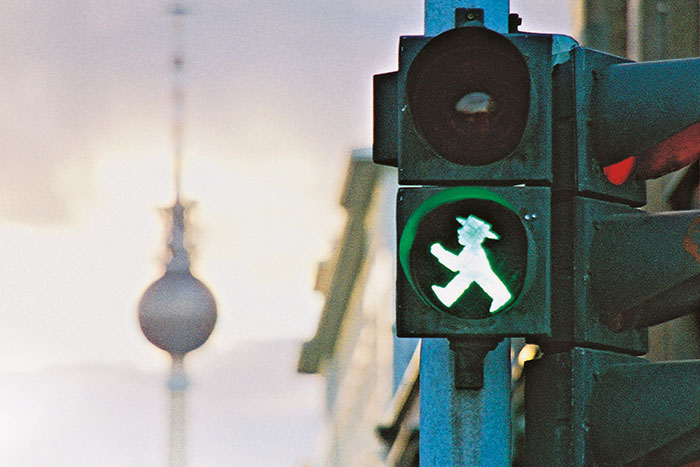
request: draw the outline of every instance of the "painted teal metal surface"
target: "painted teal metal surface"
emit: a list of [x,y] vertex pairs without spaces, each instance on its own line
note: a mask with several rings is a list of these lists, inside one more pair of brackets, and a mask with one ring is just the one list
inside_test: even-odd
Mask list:
[[453,384],[454,372],[448,341],[444,339],[424,339],[421,349],[420,400],[420,465],[430,467],[459,466],[494,467],[506,467],[511,465],[510,434],[510,339],[506,339],[494,350],[489,353],[484,362],[484,387],[480,390],[456,389]]
[[[397,80],[398,148],[399,184],[427,184],[440,185],[465,183],[472,184],[505,184],[524,183],[535,181],[539,184],[552,183],[551,133],[552,51],[553,36],[541,34],[511,34],[503,36],[483,28],[467,27],[464,32],[481,37],[488,46],[490,58],[503,56],[502,50],[515,51],[526,61],[531,90],[520,97],[529,100],[526,123],[519,142],[513,149],[488,163],[460,164],[443,157],[439,152],[440,148],[431,147],[414,120],[411,105],[409,81],[412,66],[422,50],[426,49],[434,38],[426,36],[403,36],[400,42],[399,67]],[[480,82],[480,87],[471,90],[480,91],[483,87],[494,88],[494,95],[506,95],[511,88],[509,78],[493,73],[496,69],[492,59],[490,65],[481,63],[482,69],[470,68],[474,72],[463,74],[463,83],[442,83],[445,88],[455,87],[478,79],[483,81],[483,75],[489,76],[488,82]],[[444,33],[457,37],[462,34],[454,30]],[[466,51],[465,55],[470,56],[472,52]]]
[[612,184],[604,174],[603,168],[594,149],[591,128],[593,100],[592,95],[596,81],[594,77],[609,67],[628,62],[626,59],[583,47],[576,47],[571,51],[569,60],[555,67],[554,72],[554,151],[553,161],[555,172],[555,185],[558,190],[575,190],[583,196],[614,201],[619,201],[631,206],[640,206],[646,203],[645,183],[638,180],[629,180],[621,185]]
[[595,232],[592,240],[591,259],[591,280],[596,309],[604,322],[613,330],[618,331],[660,323],[697,310],[700,305],[700,211],[687,211],[652,214],[631,210],[628,214],[602,216],[594,220]]
[[425,0],[425,35],[436,35],[454,27],[454,12],[456,8],[479,8],[484,10],[484,23],[486,27],[501,33],[508,32],[509,0]]
[[596,376],[589,404],[587,423],[591,448],[598,463],[602,465],[626,465],[634,460],[636,465],[681,465],[700,459],[700,360],[655,363],[641,362],[610,366]]
[[596,73],[592,99],[591,131],[595,157],[604,165],[612,164],[631,156],[639,156],[647,150],[700,120],[700,58],[637,63],[627,63],[612,65]]

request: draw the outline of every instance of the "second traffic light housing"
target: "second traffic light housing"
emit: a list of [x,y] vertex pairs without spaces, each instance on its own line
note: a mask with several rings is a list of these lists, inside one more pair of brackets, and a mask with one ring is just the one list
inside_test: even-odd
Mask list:
[[399,184],[451,184],[466,182],[506,184],[530,181],[552,182],[551,145],[552,35],[528,34],[502,35],[482,27],[468,26],[455,28],[435,37],[419,36],[405,36],[400,39],[399,71],[375,76],[375,117],[374,158],[377,163],[399,166]]
[[531,96],[530,73],[524,56],[514,44],[503,36],[482,28],[464,27],[448,31],[425,43],[423,38],[403,38],[401,44],[402,51],[401,62],[410,61],[409,66],[402,66],[402,97],[407,109],[400,119],[402,127],[401,154],[413,150],[416,143],[424,145],[441,158],[460,166],[483,166],[502,160],[516,149],[524,133],[529,117]]
[[582,467],[587,466],[682,466],[700,458],[700,420],[696,414],[700,401],[700,364],[699,360],[653,363],[638,357],[584,348],[574,348],[564,352],[545,354],[542,358],[526,362],[525,393],[525,465],[540,466]]

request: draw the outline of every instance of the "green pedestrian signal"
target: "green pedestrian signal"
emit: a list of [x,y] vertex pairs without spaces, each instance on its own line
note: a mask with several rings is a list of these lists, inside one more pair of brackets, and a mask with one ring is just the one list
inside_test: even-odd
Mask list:
[[[503,332],[525,332],[526,327],[538,321],[535,332],[541,334],[548,332],[535,317],[546,306],[544,276],[548,250],[544,247],[538,253],[535,240],[546,234],[549,215],[546,189],[530,188],[516,194],[514,205],[500,193],[509,193],[507,188],[454,187],[446,189],[401,189],[399,195],[404,202],[399,205],[399,217],[406,217],[405,225],[400,226],[399,259],[401,265],[400,288],[410,296],[420,298],[414,303],[427,311],[418,314],[409,306],[397,316],[398,333],[408,335],[421,335],[425,332],[434,332],[438,335],[476,335],[483,326]],[[532,283],[541,284],[539,290],[533,290]],[[523,201],[531,211],[524,210]]]
[[434,284],[431,288],[437,297],[445,306],[450,307],[463,295],[473,283],[480,287],[493,299],[488,312],[492,313],[500,310],[513,297],[503,282],[493,271],[483,245],[486,239],[499,240],[500,236],[491,230],[491,225],[475,216],[471,215],[466,218],[456,216],[456,220],[463,226],[457,230],[458,240],[463,249],[457,254],[447,250],[439,243],[434,243],[430,248],[431,254],[437,258],[441,264],[457,274],[448,284],[443,287]]

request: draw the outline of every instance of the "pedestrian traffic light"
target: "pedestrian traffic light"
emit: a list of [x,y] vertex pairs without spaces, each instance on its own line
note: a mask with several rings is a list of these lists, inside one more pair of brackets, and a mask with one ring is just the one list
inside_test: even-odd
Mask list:
[[[700,211],[650,214],[638,209],[646,203],[644,181],[683,167],[700,158],[700,58],[641,64],[579,46],[569,37],[547,34],[497,33],[483,27],[479,10],[456,10],[455,28],[434,37],[412,36],[400,39],[398,71],[374,76],[374,162],[398,167],[399,188],[397,199],[398,262],[396,307],[398,336],[448,338],[454,353],[456,387],[479,388],[478,362],[504,336],[522,336],[543,348],[544,358],[526,367],[528,412],[527,439],[531,465],[651,465],[665,456],[677,463],[695,460],[700,450],[698,363],[658,366],[635,357],[647,351],[647,327],[696,310],[700,305]],[[640,425],[626,432],[627,420]]]
[[[456,338],[475,335],[497,337],[511,335],[552,336],[550,305],[550,244],[552,164],[552,55],[576,43],[568,37],[536,34],[499,34],[483,27],[483,10],[456,10],[456,28],[434,37],[410,36],[400,38],[399,70],[374,77],[374,161],[398,167],[400,184],[434,185],[438,187],[401,188],[398,197],[399,254],[402,268],[397,279],[397,333],[406,336],[438,336]],[[534,186],[512,188],[516,183]]]
[[470,334],[496,336],[519,335],[540,335],[549,333],[549,265],[550,195],[548,188],[524,187],[515,191],[506,187],[483,187],[464,186],[449,188],[400,188],[398,196],[398,226],[400,234],[398,252],[401,270],[397,282],[397,331],[400,336],[451,337]]
[[692,311],[700,304],[700,250],[694,214],[652,216],[636,209],[646,203],[644,181],[685,165],[700,157],[700,79],[700,59],[641,64],[583,47],[567,36],[511,32],[502,35],[483,27],[479,10],[457,10],[455,28],[434,37],[409,35],[400,39],[398,71],[374,77],[374,161],[398,167],[399,184],[415,186],[400,188],[397,200],[398,271],[397,276],[397,332],[399,336],[448,338],[454,341],[523,336],[549,350],[559,351],[577,346],[639,355],[647,351],[646,327]]

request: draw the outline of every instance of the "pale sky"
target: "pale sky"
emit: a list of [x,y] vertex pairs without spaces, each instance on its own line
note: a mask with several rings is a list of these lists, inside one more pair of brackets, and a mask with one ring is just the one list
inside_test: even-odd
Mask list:
[[[134,312],[142,291],[158,277],[164,252],[165,225],[156,208],[169,206],[173,195],[170,144],[170,84],[171,30],[165,2],[96,2],[87,0],[34,4],[11,2],[0,33],[2,61],[14,65],[0,70],[2,160],[0,220],[3,296],[0,306],[0,371],[79,362],[131,361],[139,365],[161,365],[139,331]],[[399,30],[418,32],[421,6],[413,7],[413,16],[396,2],[343,5],[338,2],[261,2],[197,1],[187,21],[184,197],[198,202],[192,217],[197,248],[193,270],[210,286],[219,303],[219,323],[207,347],[225,349],[239,340],[308,336],[320,310],[319,297],[311,290],[316,263],[326,255],[343,218],[336,205],[348,152],[371,141],[371,72],[389,64]],[[372,50],[381,42],[389,44],[384,51]]]
[[[41,374],[55,368],[114,365],[149,372],[166,372],[167,359],[144,339],[138,326],[135,309],[144,289],[161,275],[166,226],[158,209],[170,205],[173,200],[170,111],[172,37],[166,2],[84,0],[32,2],[5,0],[0,21],[0,146],[0,288],[0,375]],[[316,327],[322,301],[312,289],[317,263],[328,256],[344,219],[338,202],[349,151],[372,144],[372,74],[396,69],[398,36],[423,33],[423,2],[400,0],[311,1],[193,0],[186,23],[184,197],[198,203],[191,216],[196,244],[193,272],[210,287],[218,302],[219,320],[210,341],[191,357],[204,367],[209,355],[224,355],[245,340],[310,339]],[[568,2],[511,1],[511,9],[524,17],[523,30],[569,31]]]

